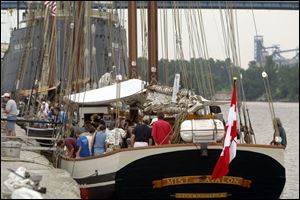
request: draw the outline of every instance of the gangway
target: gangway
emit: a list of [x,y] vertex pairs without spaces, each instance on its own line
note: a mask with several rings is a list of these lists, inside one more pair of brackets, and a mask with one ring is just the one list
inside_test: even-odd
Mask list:
[[[29,132],[33,129],[40,129],[38,128],[27,128],[24,135],[16,134],[16,136],[12,139],[15,140],[21,140],[22,142],[21,150],[29,150],[34,151],[38,150],[43,151],[56,151],[56,142],[62,138],[62,128],[61,123],[57,123],[41,121],[37,120],[26,120],[18,118],[17,118],[16,122],[33,123],[43,123],[52,124],[54,128],[52,129],[53,131],[51,135],[48,135],[49,137],[42,135],[33,135]],[[6,130],[3,128],[5,127],[1,122],[1,142],[6,141],[7,139],[11,139],[13,138],[10,136],[6,136]],[[3,122],[9,121],[5,116],[1,118],[2,123]],[[37,145],[33,146],[32,147],[33,140],[37,141],[33,143]],[[25,126],[28,127],[28,125]]]

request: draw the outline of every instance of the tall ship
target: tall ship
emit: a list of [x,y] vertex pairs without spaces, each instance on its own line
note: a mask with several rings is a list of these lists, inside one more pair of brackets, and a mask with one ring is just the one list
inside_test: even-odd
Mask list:
[[[80,119],[86,118],[91,112],[96,115],[103,116],[103,120],[113,118],[113,111],[116,111],[116,124],[122,124],[121,110],[120,102],[130,106],[128,122],[141,122],[138,118],[142,116],[137,112],[133,112],[137,110],[145,116],[154,116],[161,112],[172,127],[172,131],[168,131],[161,139],[169,141],[163,144],[151,132],[156,145],[150,143],[145,146],[122,148],[126,134],[122,135],[121,131],[116,127],[111,130],[105,130],[108,139],[106,145],[105,153],[100,155],[84,156],[77,155],[73,158],[67,158],[63,154],[60,158],[57,166],[69,172],[80,186],[81,198],[86,199],[203,199],[214,198],[243,199],[280,198],[286,179],[284,163],[284,147],[279,142],[278,124],[272,121],[275,129],[274,138],[274,145],[268,144],[257,144],[251,124],[249,114],[247,118],[246,105],[237,101],[237,96],[242,94],[242,85],[241,78],[234,80],[232,96],[227,122],[223,119],[219,102],[206,99],[192,91],[187,82],[190,78],[185,73],[189,68],[183,64],[179,74],[171,74],[170,77],[175,75],[173,88],[160,84],[157,74],[158,70],[157,54],[158,48],[157,1],[148,1],[148,22],[147,26],[149,82],[145,82],[134,76],[137,44],[136,29],[136,4],[133,0],[128,5],[129,71],[130,79],[120,80],[114,84],[93,90],[85,91],[68,95],[65,103],[72,107],[79,106]],[[180,31],[178,30],[177,34],[176,47],[183,60]],[[234,35],[234,30],[228,29],[235,24],[234,17],[226,25],[229,37]],[[231,49],[233,57],[233,66],[239,66],[236,58],[236,49]],[[158,126],[161,131],[165,128],[152,118],[153,122],[152,127]],[[179,21],[180,13],[174,7],[174,18]],[[241,92],[237,92],[237,84]],[[192,27],[198,23],[191,23]],[[204,75],[210,77],[209,72]],[[111,103],[115,105],[111,110]],[[181,26],[176,24],[175,29]],[[241,77],[238,72],[235,76]],[[213,84],[207,84],[208,88]],[[131,138],[132,143],[136,142]]]
[[[51,17],[44,4],[38,4],[35,13],[41,8],[44,18],[40,18],[31,12],[28,23],[23,39],[25,45],[23,49],[28,45],[30,51],[20,51],[18,64],[20,69],[12,79],[15,86],[11,88],[26,95],[25,79],[32,84],[27,87],[32,94],[41,94],[45,91],[60,90],[65,109],[71,116],[76,114],[79,127],[91,123],[93,115],[99,116],[111,130],[105,130],[107,137],[105,153],[101,155],[80,156],[80,150],[75,157],[70,158],[63,154],[59,155],[56,166],[69,172],[79,185],[82,199],[196,199],[217,198],[240,199],[280,198],[286,179],[284,160],[285,147],[281,145],[277,124],[273,121],[275,132],[273,136],[274,144],[257,144],[246,105],[237,101],[237,95],[242,96],[242,79],[234,80],[231,104],[226,124],[222,114],[218,102],[196,95],[189,83],[188,66],[181,62],[179,74],[169,74],[175,76],[173,87],[161,85],[158,78],[158,22],[157,1],[148,1],[147,35],[148,43],[148,82],[138,79],[137,60],[137,28],[136,3],[132,1],[128,2],[128,41],[129,47],[128,70],[129,77],[124,79],[121,75],[126,75],[126,40],[125,30],[119,26],[117,18],[112,21],[114,15],[107,13],[103,7],[95,11],[99,16],[94,18],[91,2],[81,2],[57,2],[58,7],[55,18]],[[152,134],[155,144],[137,147],[122,148],[123,139],[128,139],[125,131],[120,131],[119,126],[125,128],[126,117],[134,129],[134,123],[138,123],[142,116],[151,116],[155,127],[155,117],[160,111],[164,114],[164,120],[169,122],[172,130],[167,132],[161,142]],[[184,60],[181,34],[180,13],[174,2],[174,13],[176,45],[180,60]],[[203,29],[203,23],[196,10],[189,9],[191,22],[189,31],[196,31],[191,28],[199,23],[199,29]],[[209,71],[202,77],[200,72],[195,70],[196,78],[204,78],[207,83],[204,87],[213,94],[212,76]],[[231,27],[237,22],[228,9],[229,21],[225,25],[228,36],[233,37],[235,33]],[[239,66],[237,48],[230,48],[232,60],[231,66]],[[202,45],[202,49],[207,49],[206,43],[195,43],[196,46]],[[34,38],[36,32],[41,32],[39,40]],[[241,77],[239,71],[234,74],[232,69],[232,76]],[[233,39],[230,46],[235,47],[237,42]],[[199,33],[195,39],[206,36]],[[93,145],[86,147],[92,152]],[[110,78],[116,76],[115,84]],[[40,26],[34,25],[41,19]],[[60,22],[60,14],[65,21]],[[166,31],[164,36],[171,37]],[[201,57],[209,58],[207,54]],[[14,43],[10,43],[11,49]]]
[[[43,1],[34,1],[29,3],[28,10],[24,11],[22,23],[27,24],[22,28],[12,30],[8,48],[2,60],[1,73],[1,93],[7,92],[18,93],[16,96],[29,96],[31,92],[40,88],[39,91],[59,86],[64,90],[70,78],[76,80],[80,79],[86,84],[97,87],[100,77],[105,73],[115,70],[119,70],[121,74],[125,74],[127,62],[126,54],[127,50],[126,35],[126,30],[120,25],[117,12],[113,8],[113,3],[96,1],[85,3],[77,3],[65,1],[55,3],[55,9],[54,5],[48,5]],[[68,76],[70,65],[77,65],[72,77]],[[53,14],[51,9],[57,10]],[[77,74],[84,74],[78,78]],[[76,91],[80,90],[78,85]]]

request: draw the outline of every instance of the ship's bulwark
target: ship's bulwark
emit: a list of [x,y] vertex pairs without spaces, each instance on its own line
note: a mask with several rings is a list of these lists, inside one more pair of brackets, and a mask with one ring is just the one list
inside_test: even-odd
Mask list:
[[[108,24],[109,21],[98,18],[91,18],[91,24],[95,24],[95,35],[94,44],[90,44],[91,50],[94,45],[96,49],[96,64],[90,64],[97,67],[92,72],[91,78],[97,83],[103,74],[112,70],[112,65],[119,67],[120,73],[124,75],[126,73],[127,57],[125,56],[127,51],[126,34],[126,30],[122,27]],[[1,69],[1,93],[15,91],[16,87],[16,81],[18,72],[21,65],[21,58],[24,54],[24,50],[26,37],[25,36],[28,31],[28,27],[13,30],[10,40],[9,47],[3,58]],[[32,27],[32,36],[29,43],[31,47],[28,55],[28,59],[25,63],[25,71],[23,75],[23,80],[20,84],[19,89],[26,90],[32,89],[35,79],[37,79],[37,71],[41,70],[41,56],[42,44],[41,39],[43,38],[42,27],[40,23],[44,20],[40,20]],[[69,45],[67,41],[68,35],[65,39],[65,27],[71,27],[69,26],[65,26],[65,20],[61,18],[57,18],[57,52],[56,65],[58,66],[56,70],[56,79],[62,82],[63,87],[70,82],[67,79],[68,68],[67,63],[69,58],[67,58],[68,54],[66,50]],[[92,43],[92,34],[89,39]]]
[[[160,199],[189,198],[197,199],[204,198],[231,198],[244,199],[279,198],[285,184],[285,168],[275,159],[265,154],[254,151],[249,151],[239,150],[235,159],[231,162],[229,174],[220,179],[214,180],[211,179],[212,171],[221,151],[220,149],[208,149],[208,156],[202,156],[199,149],[194,150],[176,151],[146,156],[131,162],[115,172],[103,175],[93,176],[75,180],[87,189],[90,198],[101,199],[113,198],[118,199]],[[98,157],[99,160],[93,162],[102,162]]]

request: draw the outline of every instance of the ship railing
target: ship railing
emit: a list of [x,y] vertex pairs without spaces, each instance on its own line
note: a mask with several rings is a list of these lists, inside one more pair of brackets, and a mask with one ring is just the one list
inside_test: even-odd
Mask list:
[[[90,12],[90,17],[93,18],[97,18],[105,20],[110,20],[113,22],[117,23],[119,20],[117,15],[110,12],[105,11],[101,11],[93,9]],[[56,13],[56,17],[66,17],[71,16],[71,13],[67,11],[63,10],[58,10]],[[43,19],[45,15],[44,16],[44,11],[40,10],[36,10],[34,19]],[[25,16],[23,20],[19,23],[25,23],[29,21],[29,20],[30,19]]]
[[[36,151],[34,150],[51,151],[56,151],[56,147],[55,145],[57,141],[62,138],[61,137],[62,127],[63,123],[45,121],[37,120],[28,120],[24,119],[10,120],[5,118],[1,118],[1,121],[14,121],[17,123],[24,123],[28,124],[25,128],[26,129],[25,134],[26,135],[7,136],[6,133],[2,134],[3,133],[4,124],[1,123],[1,138],[1,142],[6,141],[11,139],[15,140],[20,139],[23,143],[22,147],[21,145],[21,150],[29,150]],[[44,137],[43,135],[39,136],[38,135],[32,136],[30,136],[29,131],[33,129],[38,130],[47,130],[52,131],[51,137]],[[47,128],[36,128],[28,126],[30,123],[47,124],[51,124],[52,128],[51,127]],[[39,146],[34,146],[30,145],[32,142],[32,140],[36,140],[37,144],[41,145]]]

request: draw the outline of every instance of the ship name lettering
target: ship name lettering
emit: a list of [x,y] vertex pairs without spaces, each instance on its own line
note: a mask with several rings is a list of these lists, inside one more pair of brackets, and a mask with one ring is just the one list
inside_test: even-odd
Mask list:
[[223,177],[218,179],[212,179],[211,175],[204,176],[206,175],[203,175],[199,176],[188,176],[174,177],[164,178],[160,180],[155,180],[151,183],[153,183],[153,188],[159,188],[174,185],[194,184],[209,184],[213,183],[220,184],[225,184],[238,185],[242,187],[248,188],[252,187],[251,186],[252,181],[240,177],[226,176]]

